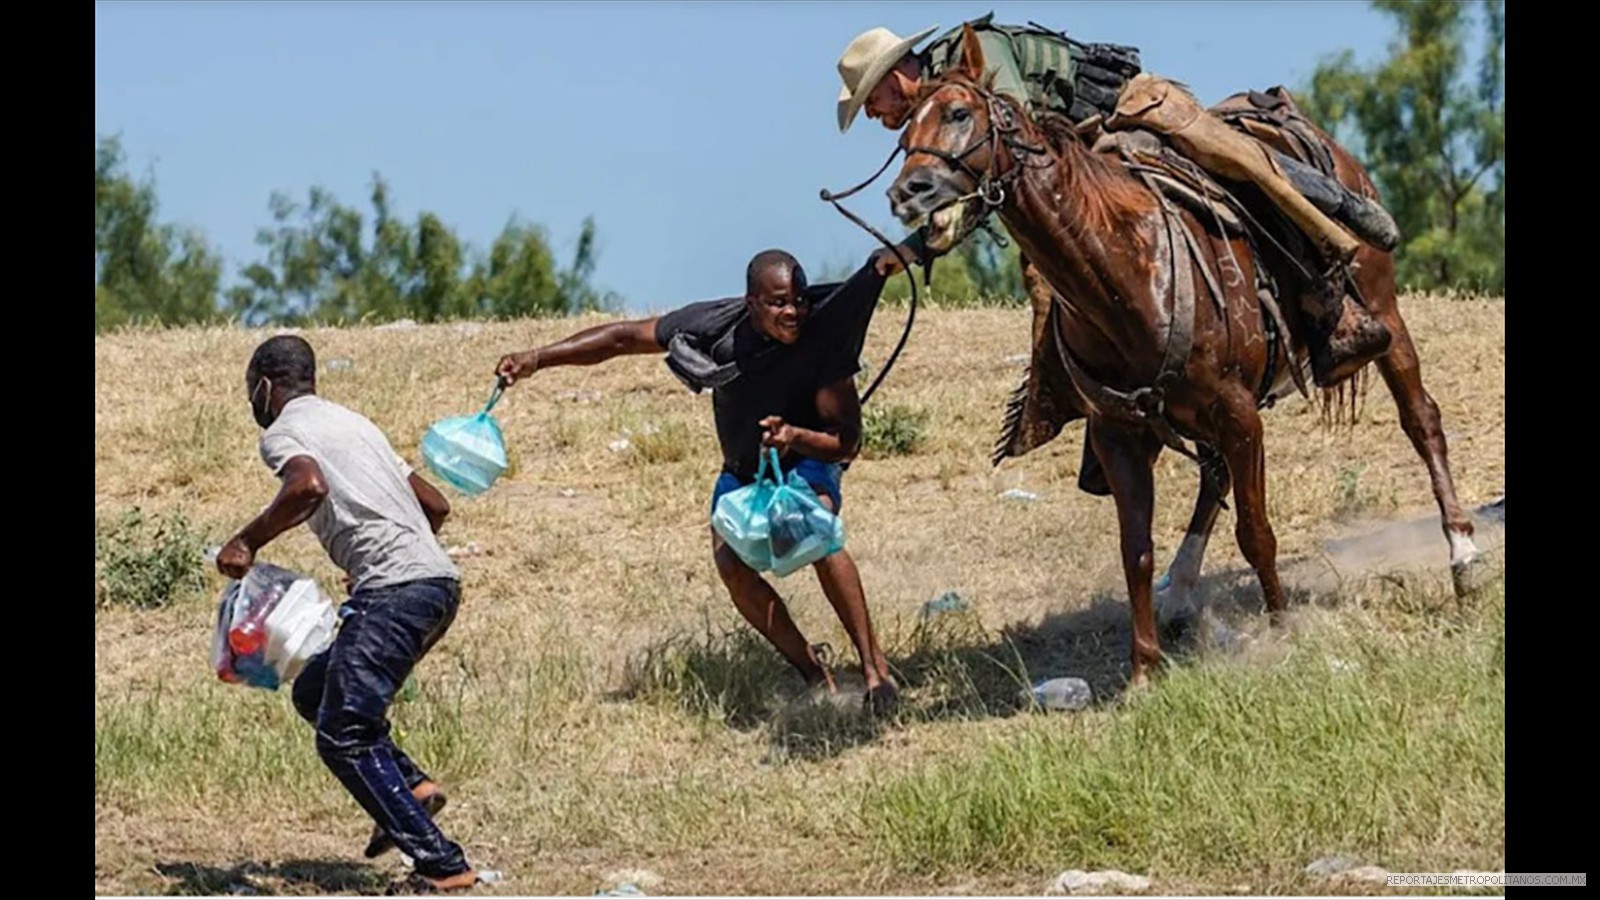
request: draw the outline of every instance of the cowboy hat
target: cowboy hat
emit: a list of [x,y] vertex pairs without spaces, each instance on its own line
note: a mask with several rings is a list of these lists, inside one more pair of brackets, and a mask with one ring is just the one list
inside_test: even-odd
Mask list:
[[911,48],[937,30],[939,26],[935,25],[907,38],[902,38],[886,28],[876,27],[859,35],[851,41],[838,61],[838,68],[843,84],[838,100],[838,118],[841,134],[847,130],[867,97],[891,68],[900,61]]

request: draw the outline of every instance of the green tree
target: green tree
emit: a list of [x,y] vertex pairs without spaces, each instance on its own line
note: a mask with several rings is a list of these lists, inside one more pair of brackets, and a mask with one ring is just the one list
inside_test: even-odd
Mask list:
[[1472,6],[1457,2],[1374,0],[1373,7],[1393,18],[1400,33],[1384,60],[1369,68],[1358,67],[1348,50],[1320,64],[1299,99],[1305,111],[1362,156],[1401,232],[1403,242],[1397,252],[1398,276],[1403,286],[1416,289],[1464,289],[1504,293],[1504,56],[1505,22],[1502,0],[1485,0],[1480,5],[1485,43],[1476,73],[1469,70],[1467,54]]
[[138,183],[124,171],[125,156],[118,136],[97,138],[95,169],[95,327],[97,333],[128,323],[180,324],[215,320],[220,316],[217,301],[222,262],[198,232],[159,222],[154,178]]
[[267,258],[242,270],[244,283],[229,292],[234,309],[250,321],[356,320],[383,321],[406,317],[425,322],[459,318],[559,315],[616,305],[617,298],[594,287],[591,281],[596,261],[596,235],[592,220],[585,221],[571,267],[558,269],[544,230],[512,219],[484,255],[475,255],[437,215],[425,211],[410,225],[392,213],[388,184],[376,175],[370,197],[372,208],[370,244],[364,243],[365,224],[362,212],[339,204],[327,190],[313,188],[304,207],[276,192],[269,201],[275,226],[259,230],[256,242],[267,250]]

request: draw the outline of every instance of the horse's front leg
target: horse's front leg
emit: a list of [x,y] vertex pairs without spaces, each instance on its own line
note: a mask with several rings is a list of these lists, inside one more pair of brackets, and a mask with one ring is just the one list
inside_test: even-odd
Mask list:
[[1145,428],[1126,426],[1092,416],[1087,433],[1104,468],[1114,497],[1119,521],[1122,557],[1132,616],[1132,664],[1130,687],[1139,688],[1147,683],[1150,669],[1162,662],[1152,603],[1153,543],[1151,534],[1154,494],[1153,461],[1161,446]]

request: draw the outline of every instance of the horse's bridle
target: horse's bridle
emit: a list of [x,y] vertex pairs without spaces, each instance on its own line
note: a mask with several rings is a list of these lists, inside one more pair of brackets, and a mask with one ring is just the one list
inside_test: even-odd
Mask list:
[[[985,207],[983,220],[993,211],[1005,204],[1007,187],[1019,177],[1026,166],[1022,154],[1045,155],[1047,150],[1024,143],[1016,137],[1023,130],[1017,122],[1009,105],[1003,102],[998,94],[975,84],[963,82],[942,85],[929,92],[908,112],[907,121],[911,120],[946,87],[961,86],[975,93],[985,102],[987,117],[986,131],[959,153],[951,153],[934,147],[906,147],[904,131],[896,151],[905,151],[908,160],[913,155],[926,154],[967,175],[974,183],[974,191],[951,202],[980,199]],[[986,171],[980,174],[967,163],[967,157],[985,145],[990,147],[989,161]],[[1002,173],[996,171],[1002,146],[1012,151],[1013,165]]]
[[[879,170],[862,183],[838,194],[822,188],[821,199],[832,204],[840,213],[874,237],[897,257],[910,283],[910,304],[908,317],[900,338],[881,371],[861,397],[860,403],[865,405],[892,368],[906,343],[914,323],[918,302],[917,286],[908,261],[898,246],[879,231],[839,203],[876,181],[903,150],[909,155],[925,153],[961,170],[975,181],[975,193],[959,199],[981,198],[985,205],[985,215],[979,220],[987,230],[988,214],[1005,203],[1006,185],[1018,178],[1024,166],[1020,156],[1014,157],[1015,165],[1007,172],[996,174],[994,169],[998,162],[997,147],[1004,146],[1020,154],[1044,154],[1046,150],[1021,143],[1014,136],[1020,129],[1013,118],[1010,109],[994,94],[977,85],[966,85],[986,101],[988,116],[988,128],[984,136],[959,154],[951,155],[935,148],[906,149],[904,133]],[[980,176],[964,160],[986,142],[991,146],[989,171]],[[912,114],[919,110],[947,85],[940,85],[913,107]],[[930,284],[933,259],[923,259],[924,286]],[[991,231],[998,242],[1004,245],[1005,239]]]

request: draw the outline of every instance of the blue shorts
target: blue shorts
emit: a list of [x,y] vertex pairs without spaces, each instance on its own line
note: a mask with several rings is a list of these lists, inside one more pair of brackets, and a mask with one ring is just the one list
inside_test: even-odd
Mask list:
[[[839,463],[830,463],[806,457],[791,470],[797,473],[820,495],[824,495],[832,499],[835,515],[842,510],[841,482],[843,470]],[[714,514],[717,501],[725,494],[753,482],[746,482],[724,470],[716,480],[711,501],[711,509]]]

